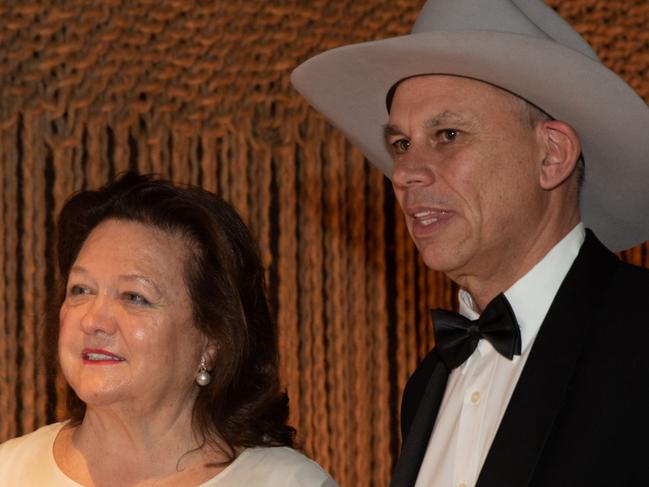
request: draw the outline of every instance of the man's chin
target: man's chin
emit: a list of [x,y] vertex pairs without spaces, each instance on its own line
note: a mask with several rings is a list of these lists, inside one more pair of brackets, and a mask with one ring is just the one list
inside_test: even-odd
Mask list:
[[428,242],[420,247],[418,246],[419,251],[423,261],[428,269],[445,273],[452,273],[462,267],[463,260],[458,252],[458,246],[451,243],[442,243],[438,242],[434,243]]

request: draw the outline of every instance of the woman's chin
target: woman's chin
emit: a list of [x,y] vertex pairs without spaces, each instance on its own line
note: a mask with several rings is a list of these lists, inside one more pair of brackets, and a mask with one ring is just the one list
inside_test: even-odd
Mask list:
[[80,387],[74,390],[81,401],[85,403],[87,408],[91,408],[96,407],[100,408],[120,403],[127,402],[129,396],[123,388],[115,387],[107,387],[104,383],[103,387]]

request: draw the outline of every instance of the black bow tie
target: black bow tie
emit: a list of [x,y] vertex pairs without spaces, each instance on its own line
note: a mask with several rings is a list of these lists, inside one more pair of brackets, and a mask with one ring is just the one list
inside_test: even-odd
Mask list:
[[441,358],[450,371],[461,364],[472,354],[481,338],[486,338],[500,354],[511,360],[514,355],[521,355],[521,341],[520,330],[511,306],[503,294],[498,294],[487,306],[477,320],[471,320],[455,312],[439,309],[431,311],[435,336],[435,346]]

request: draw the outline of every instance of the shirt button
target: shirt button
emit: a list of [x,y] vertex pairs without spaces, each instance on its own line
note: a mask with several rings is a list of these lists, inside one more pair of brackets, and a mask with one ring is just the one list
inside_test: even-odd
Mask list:
[[471,398],[471,402],[474,404],[478,404],[480,400],[480,393],[477,391],[476,391],[472,393]]

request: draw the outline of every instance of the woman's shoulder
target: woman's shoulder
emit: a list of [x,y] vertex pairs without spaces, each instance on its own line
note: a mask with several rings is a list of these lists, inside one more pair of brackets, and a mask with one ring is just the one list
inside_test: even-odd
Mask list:
[[17,455],[28,451],[32,452],[32,457],[36,448],[46,448],[50,447],[54,439],[65,423],[53,423],[42,427],[32,432],[19,437],[14,438],[0,444],[0,458]]
[[296,450],[288,447],[257,447],[244,450],[235,461],[214,479],[215,483],[206,482],[205,487],[244,485],[251,487],[261,486],[268,487],[337,487],[336,482],[315,462]]
[[42,427],[35,431],[19,437],[8,440],[0,445],[0,478],[6,480],[9,478],[21,478],[20,476],[31,472],[42,470],[44,466],[48,464],[52,454],[52,447],[54,440],[65,423],[54,423]]

